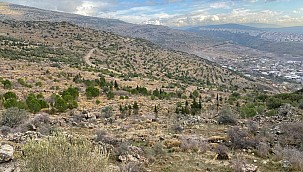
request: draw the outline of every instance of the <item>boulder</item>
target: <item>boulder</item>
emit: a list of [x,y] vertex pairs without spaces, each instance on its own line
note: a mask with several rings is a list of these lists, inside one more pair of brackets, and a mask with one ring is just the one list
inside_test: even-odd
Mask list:
[[2,144],[0,148],[0,163],[8,162],[9,161],[13,159],[14,149],[14,147],[8,144]]
[[252,164],[246,164],[240,169],[244,172],[257,172],[258,170],[258,166],[256,166]]
[[0,172],[20,172],[21,170],[17,163],[13,161],[12,161],[5,163],[1,163],[0,166]]
[[220,152],[219,154],[218,152],[216,159],[219,160],[229,160],[229,156],[227,152]]
[[285,116],[291,114],[292,114],[292,106],[289,104],[285,104],[279,108],[278,111],[278,115],[281,116]]
[[7,137],[8,140],[16,143],[21,143],[26,141],[29,140],[37,139],[45,137],[40,133],[35,131],[28,131],[24,133],[19,133],[9,134]]

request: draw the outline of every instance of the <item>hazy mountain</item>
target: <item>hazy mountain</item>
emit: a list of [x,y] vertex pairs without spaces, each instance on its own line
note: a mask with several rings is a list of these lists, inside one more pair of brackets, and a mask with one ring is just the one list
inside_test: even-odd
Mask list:
[[[262,29],[253,27],[236,24],[225,24],[221,25],[213,25],[207,26],[193,27],[185,29],[187,31],[192,32],[216,41],[228,41],[242,46],[276,54],[283,57],[286,53],[295,56],[303,56],[303,51],[301,47],[303,46],[303,35],[297,34],[296,35],[295,31],[300,31],[300,28],[302,28],[302,33],[303,31],[302,27],[278,28],[266,29],[267,28]],[[288,32],[293,31],[291,36]]]
[[262,30],[273,32],[289,33],[296,33],[303,34],[303,26],[298,26],[294,27],[290,27],[274,28],[265,28]]
[[128,23],[118,20],[84,16],[73,14],[44,10],[41,9],[12,4],[2,4],[2,6],[6,6],[7,12],[0,11],[0,20],[11,19],[27,21],[49,21],[53,22],[66,21],[83,27],[87,27],[104,31],[108,31],[116,33],[121,35],[139,38],[146,39],[167,48],[170,48],[187,52],[191,53],[193,49],[210,45],[215,44],[212,40],[197,34],[170,28],[165,26],[147,25],[137,25]]
[[[260,32],[262,33],[266,31],[253,27],[236,24],[215,25],[198,27],[192,27],[183,29],[173,29],[165,26],[147,25],[139,25],[127,23],[119,20],[93,17],[51,11],[35,8],[12,4],[0,4],[2,7],[0,13],[0,20],[10,19],[28,21],[52,21],[50,22],[66,21],[83,27],[87,27],[99,30],[112,32],[121,35],[145,39],[150,41],[163,47],[195,54],[204,58],[208,58],[205,54],[207,47],[215,47],[227,41],[236,43],[238,45],[252,48],[263,51],[273,52],[279,54],[287,54],[298,55],[303,54],[300,51],[301,43],[291,43],[291,46],[286,46],[286,43],[274,42],[271,40],[265,40],[260,38]],[[230,31],[222,31],[222,29],[226,29]]]
[[258,28],[262,28],[260,29],[265,28],[280,28],[283,26],[273,24],[259,23],[246,23],[242,25]]
[[203,27],[213,29],[231,29],[246,30],[260,30],[257,28],[248,26],[237,24],[229,23],[229,24],[213,25],[201,26]]

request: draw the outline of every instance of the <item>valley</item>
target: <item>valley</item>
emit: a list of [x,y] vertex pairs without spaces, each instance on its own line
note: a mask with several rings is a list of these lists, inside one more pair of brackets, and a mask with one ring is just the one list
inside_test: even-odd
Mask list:
[[208,28],[174,29],[165,26],[145,25],[136,25],[113,19],[105,19],[51,11],[0,2],[0,153],[0,171],[32,171],[43,172],[47,171],[74,172],[82,171],[93,172],[153,172],[162,171],[167,172],[200,171],[215,172],[302,171],[303,116],[302,61],[300,34],[291,35],[292,41],[287,33],[270,35],[267,31],[252,30],[247,26],[238,30],[213,25]]

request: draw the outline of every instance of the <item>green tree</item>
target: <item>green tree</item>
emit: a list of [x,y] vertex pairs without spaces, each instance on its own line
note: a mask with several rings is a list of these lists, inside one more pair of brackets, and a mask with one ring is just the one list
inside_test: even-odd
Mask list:
[[117,89],[119,89],[119,86],[116,80],[114,82],[114,87]]
[[138,114],[139,110],[139,106],[137,102],[135,101],[132,108],[133,108],[133,110],[134,114]]
[[79,89],[75,87],[69,87],[68,89],[63,91],[61,95],[62,95],[63,99],[65,96],[71,95],[69,96],[72,96],[73,99],[77,99],[79,96]]
[[282,104],[282,100],[278,98],[271,97],[267,99],[266,104],[269,109],[275,109],[279,108]]
[[48,108],[49,107],[42,94],[38,94],[37,96],[34,94],[32,93],[28,95],[26,101],[27,106],[30,112],[35,113],[39,112],[40,110],[44,108]]
[[87,98],[91,99],[91,98],[99,96],[100,92],[98,88],[93,87],[90,87],[86,88],[86,94]]
[[11,89],[12,87],[12,83],[8,80],[5,80],[1,81],[3,85],[4,89]]
[[113,99],[115,95],[112,91],[109,91],[107,94],[107,98],[109,99]]
[[55,98],[54,108],[59,112],[63,112],[67,110],[68,106],[67,102],[60,96],[57,95]]
[[10,92],[6,92],[3,96],[3,97],[5,100],[10,99],[17,99],[17,95],[13,92],[9,91]]
[[4,106],[6,109],[14,107],[18,107],[18,103],[17,99],[11,98],[6,100],[5,99],[3,106],[4,104]]

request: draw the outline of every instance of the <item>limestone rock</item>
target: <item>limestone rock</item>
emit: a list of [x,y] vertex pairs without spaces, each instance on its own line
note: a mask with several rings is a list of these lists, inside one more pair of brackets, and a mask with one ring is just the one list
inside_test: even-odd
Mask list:
[[7,162],[13,159],[14,149],[14,147],[8,144],[3,144],[2,146],[1,144],[0,151],[0,163]]
[[256,166],[252,164],[246,164],[242,167],[242,171],[245,172],[257,172],[258,170],[258,166]]

